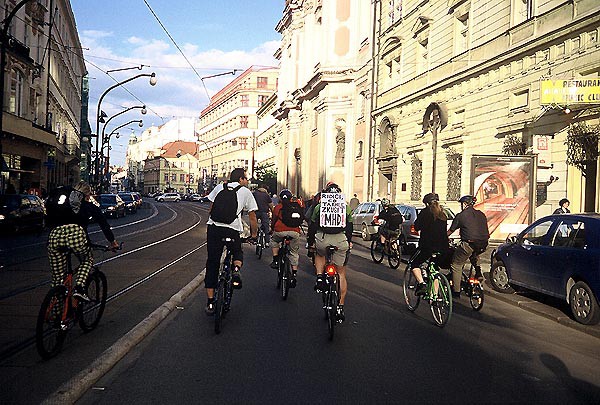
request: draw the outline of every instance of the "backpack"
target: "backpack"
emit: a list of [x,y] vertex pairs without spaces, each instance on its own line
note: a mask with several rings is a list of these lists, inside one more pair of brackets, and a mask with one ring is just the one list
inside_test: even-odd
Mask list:
[[287,203],[283,203],[281,211],[281,219],[284,224],[288,227],[295,228],[299,227],[304,221],[304,210],[297,201],[290,201]]
[[227,183],[223,183],[223,188],[217,195],[214,200],[210,214],[210,217],[213,221],[225,224],[231,224],[237,219],[239,214],[237,210],[238,206],[237,195],[237,191],[243,186],[239,185],[234,188],[229,188]]
[[75,190],[71,187],[65,187],[59,187],[51,191],[49,194],[45,204],[48,225],[53,226],[59,226],[69,224],[74,224],[78,223],[78,214],[84,197],[83,193]]

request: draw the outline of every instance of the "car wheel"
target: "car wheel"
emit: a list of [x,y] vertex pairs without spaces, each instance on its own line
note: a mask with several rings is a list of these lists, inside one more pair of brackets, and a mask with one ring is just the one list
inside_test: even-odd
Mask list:
[[165,200],[160,198],[156,201],[161,202],[163,202]]
[[569,302],[572,313],[576,321],[586,325],[596,325],[600,320],[600,309],[596,298],[590,288],[585,282],[580,281],[572,285],[569,296]]
[[369,241],[371,240],[371,236],[368,230],[368,228],[366,224],[363,224],[362,227],[361,232],[361,236],[364,241]]
[[490,282],[493,288],[497,291],[504,293],[513,293],[514,289],[510,286],[509,281],[508,274],[504,263],[500,260],[493,262],[490,273]]

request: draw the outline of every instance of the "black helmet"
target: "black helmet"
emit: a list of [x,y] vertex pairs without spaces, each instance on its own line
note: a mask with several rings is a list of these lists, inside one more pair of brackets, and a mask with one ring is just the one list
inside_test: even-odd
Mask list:
[[429,193],[425,195],[422,201],[423,201],[423,203],[427,205],[433,202],[434,201],[439,201],[439,195],[436,193]]
[[293,196],[292,192],[288,189],[283,189],[279,194],[279,198],[282,200],[287,200],[289,201],[292,197]]
[[458,201],[461,203],[463,203],[469,205],[474,205],[476,201],[476,199],[474,196],[470,195],[464,195],[466,196],[462,196]]
[[336,184],[332,182],[331,182],[327,184],[325,189],[322,191],[325,193],[341,193],[341,188]]

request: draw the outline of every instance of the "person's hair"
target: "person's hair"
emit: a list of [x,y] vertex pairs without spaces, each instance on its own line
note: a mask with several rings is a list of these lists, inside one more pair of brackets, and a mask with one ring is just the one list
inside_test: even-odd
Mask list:
[[559,206],[562,207],[564,207],[562,206],[566,203],[569,203],[570,204],[569,200],[565,198],[561,199],[559,202]]
[[245,177],[246,177],[246,173],[244,168],[236,168],[231,172],[229,181],[232,182],[239,182],[240,178]]
[[80,192],[86,196],[91,196],[92,192],[90,185],[86,182],[82,180],[73,187],[73,189]]
[[439,202],[434,200],[428,204],[428,206],[432,213],[435,219],[438,219],[443,221],[447,221],[447,216]]

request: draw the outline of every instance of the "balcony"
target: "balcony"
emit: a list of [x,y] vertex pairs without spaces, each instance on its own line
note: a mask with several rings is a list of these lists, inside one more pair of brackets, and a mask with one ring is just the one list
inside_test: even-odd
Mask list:
[[8,34],[7,40],[7,44],[6,48],[8,52],[9,52],[14,56],[24,62],[33,65],[34,61],[30,56],[30,48],[12,36]]

